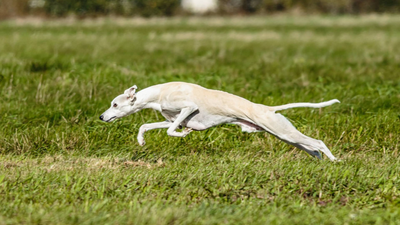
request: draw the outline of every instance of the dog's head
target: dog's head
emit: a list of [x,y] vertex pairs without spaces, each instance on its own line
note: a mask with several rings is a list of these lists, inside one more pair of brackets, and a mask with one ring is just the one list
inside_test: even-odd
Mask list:
[[135,91],[136,93],[137,86],[135,85],[130,88],[126,90],[125,90],[124,94],[122,94],[116,97],[111,103],[111,107],[107,110],[99,117],[101,121],[109,122],[113,121],[116,119],[127,116],[139,110],[135,108],[136,96]]

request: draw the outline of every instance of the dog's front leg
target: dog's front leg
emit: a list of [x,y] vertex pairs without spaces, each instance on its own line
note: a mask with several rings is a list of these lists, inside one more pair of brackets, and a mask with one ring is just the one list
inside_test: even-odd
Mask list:
[[177,132],[176,130],[183,121],[184,120],[195,111],[198,109],[197,106],[192,106],[188,107],[181,109],[181,111],[179,115],[169,128],[168,127],[167,133],[169,136],[180,137],[184,137],[192,131],[192,129],[188,128],[189,129],[185,129],[181,132]]
[[160,122],[148,124],[144,124],[139,128],[139,132],[137,138],[138,141],[141,146],[145,145],[144,134],[146,132],[150,130],[156,129],[167,128],[168,128],[173,124],[169,121],[163,121],[165,122]]

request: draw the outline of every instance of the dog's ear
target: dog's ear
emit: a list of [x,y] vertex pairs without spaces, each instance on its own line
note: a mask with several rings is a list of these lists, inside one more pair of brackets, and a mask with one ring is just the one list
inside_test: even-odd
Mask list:
[[135,100],[136,99],[135,94],[137,87],[135,84],[134,86],[133,86],[130,88],[125,90],[124,94],[128,96],[128,98],[133,99],[131,100]]

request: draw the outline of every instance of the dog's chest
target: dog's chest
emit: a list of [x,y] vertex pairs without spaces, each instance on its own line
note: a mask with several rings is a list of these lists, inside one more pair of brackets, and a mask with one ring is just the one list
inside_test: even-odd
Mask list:
[[163,109],[162,108],[161,113],[166,119],[167,120],[172,122],[175,121],[178,116],[179,116],[180,112],[181,111],[174,111]]

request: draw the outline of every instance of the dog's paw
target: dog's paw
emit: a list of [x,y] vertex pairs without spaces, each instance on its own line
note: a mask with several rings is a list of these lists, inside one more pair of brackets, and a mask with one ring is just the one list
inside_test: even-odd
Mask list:
[[343,162],[343,160],[336,158],[330,160],[333,162],[339,163]]
[[192,128],[186,128],[181,132],[185,135],[182,137],[184,137],[188,134],[193,131]]
[[146,143],[144,139],[145,138],[138,138],[138,142],[140,146],[144,146]]

